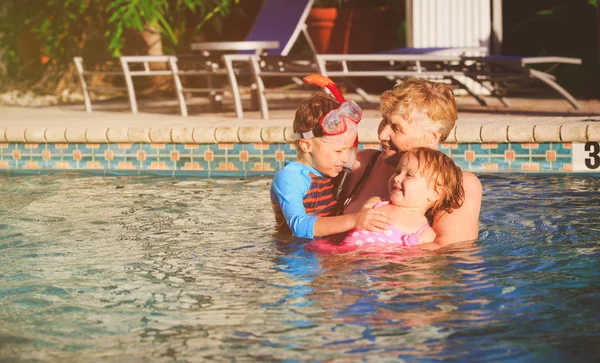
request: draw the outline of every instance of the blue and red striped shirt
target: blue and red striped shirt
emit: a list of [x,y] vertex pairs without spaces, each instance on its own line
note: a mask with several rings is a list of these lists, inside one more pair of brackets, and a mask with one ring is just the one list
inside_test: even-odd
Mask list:
[[323,175],[315,169],[299,162],[295,161],[289,163],[282,169],[276,173],[270,191],[272,204],[275,216],[277,230],[282,231],[290,230],[297,237],[314,239],[314,225],[318,217],[331,215],[335,211],[337,203],[333,196],[333,183],[332,178]]

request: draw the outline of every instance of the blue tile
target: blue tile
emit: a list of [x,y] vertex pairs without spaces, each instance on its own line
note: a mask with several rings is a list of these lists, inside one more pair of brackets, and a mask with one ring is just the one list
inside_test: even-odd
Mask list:
[[509,144],[507,143],[499,143],[501,144],[497,144],[497,146],[489,149],[490,155],[500,155],[504,156],[505,152],[509,149]]
[[537,149],[533,149],[532,152],[534,154],[545,154],[547,151],[552,150],[551,144],[549,143],[541,143]]
[[60,143],[61,147],[58,147],[56,143],[52,143],[47,145],[47,149],[53,154],[57,154],[61,155],[65,153],[70,154],[71,154],[74,149],[74,144],[68,144],[68,148],[62,147],[66,144],[61,144]]
[[505,169],[510,169],[510,162],[505,159],[503,155],[502,157],[491,157],[489,162],[494,164],[498,164],[498,167],[500,170]]
[[233,147],[234,148],[228,151],[231,153],[239,154],[240,151],[244,150],[244,148],[245,144],[234,144]]
[[523,147],[523,144],[519,143],[512,143],[511,146],[511,150],[515,152],[517,156],[518,155],[522,155],[521,156],[525,155],[529,156],[531,152],[532,151],[528,148]]
[[217,156],[220,155],[226,155],[228,151],[229,150],[224,149],[220,149],[218,145],[216,144],[209,144],[209,150],[212,151],[213,155]]
[[454,159],[453,157],[453,159],[458,166],[462,169],[465,170],[469,170],[469,163],[464,160],[464,158],[462,159]]
[[552,143],[552,149],[557,152],[557,155],[561,155],[570,156],[572,155],[572,149],[571,147],[567,148],[565,148],[563,143]]
[[258,154],[269,154],[273,155],[278,151],[282,150],[282,146],[287,145],[285,144],[272,144],[264,145],[248,144],[248,146],[247,151],[251,153]]
[[475,152],[476,155],[489,155],[490,152],[488,148],[483,149],[482,144],[476,143],[471,143],[470,146],[470,150]]
[[557,159],[554,163],[553,161],[553,166],[555,170],[559,170],[564,169],[566,164],[572,164],[572,158],[570,157],[557,157]]
[[535,153],[531,155],[531,158],[532,162],[546,161],[546,153],[544,152],[542,153]]
[[233,164],[234,168],[240,171],[245,171],[247,163],[243,162],[238,159],[234,160],[228,160],[228,162]]
[[483,164],[489,162],[489,159],[487,158],[476,158],[475,160],[470,163],[470,168],[473,169],[483,169]]
[[451,153],[451,146],[444,147],[440,144],[439,146],[438,144],[437,150],[438,150],[448,155],[452,154]]
[[459,146],[456,148],[451,150],[451,154],[454,155],[460,155],[464,156],[465,152],[469,150],[470,148],[470,144],[456,144]]
[[172,147],[169,146],[172,144],[164,144],[164,146],[160,147],[151,147],[157,145],[158,144],[144,144],[143,148],[145,152],[149,155],[154,155],[167,156],[171,155]]
[[181,154],[189,154],[194,150],[186,149],[186,144],[173,144],[173,150],[175,150],[179,152]]
[[281,149],[287,156],[287,154],[291,154],[296,155],[297,153],[296,147],[291,144],[280,144]]
[[12,159],[13,158],[8,158],[1,160],[9,165],[7,167],[8,169],[12,169],[17,167],[17,161]]

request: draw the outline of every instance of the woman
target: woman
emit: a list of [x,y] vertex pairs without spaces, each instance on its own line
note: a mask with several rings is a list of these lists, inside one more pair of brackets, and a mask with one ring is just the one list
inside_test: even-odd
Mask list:
[[[378,137],[382,145],[382,151],[369,149],[360,151],[357,155],[346,191],[344,213],[356,213],[372,196],[381,199],[387,196],[387,182],[393,173],[400,157],[404,152],[414,147],[426,147],[435,148],[447,138],[457,119],[457,109],[452,87],[445,84],[415,78],[407,80],[382,94],[380,110],[383,117],[378,129]],[[436,233],[435,243],[442,247],[455,242],[474,240],[478,239],[478,224],[482,195],[482,187],[478,178],[473,173],[463,172],[463,185],[465,196],[463,205],[451,213],[440,212],[435,215],[432,227]]]

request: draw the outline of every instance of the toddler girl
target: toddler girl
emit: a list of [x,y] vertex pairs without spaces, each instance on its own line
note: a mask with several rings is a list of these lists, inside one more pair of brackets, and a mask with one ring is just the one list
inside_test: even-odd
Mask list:
[[433,218],[439,210],[449,213],[461,206],[464,199],[464,191],[462,185],[462,172],[452,159],[441,152],[428,148],[421,147],[411,149],[402,156],[394,174],[388,181],[389,200],[377,203],[374,207],[386,213],[391,223],[388,229],[379,233],[356,229],[351,230],[341,243],[336,243],[329,240],[321,239],[313,241],[307,245],[308,249],[315,252],[327,254],[351,252],[359,248],[363,251],[380,252],[394,250],[400,247],[434,242],[436,235],[430,226],[433,222]]

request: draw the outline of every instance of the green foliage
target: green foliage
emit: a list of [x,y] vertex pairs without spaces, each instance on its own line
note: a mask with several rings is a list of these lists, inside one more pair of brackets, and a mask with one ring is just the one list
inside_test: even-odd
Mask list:
[[[63,67],[72,63],[72,58],[77,55],[94,56],[121,55],[126,44],[127,35],[133,31],[139,34],[148,25],[160,31],[166,48],[176,48],[184,38],[197,33],[208,22],[228,14],[233,5],[238,4],[241,0],[43,0],[1,0],[0,8],[0,47],[6,50],[3,61],[6,66],[6,73],[28,77],[36,76],[24,71],[21,60],[23,39],[30,35],[36,39],[48,61],[48,66]],[[188,24],[188,19],[192,19],[195,24]]]
[[240,0],[112,0],[107,6],[106,11],[109,16],[109,23],[112,29],[107,32],[109,39],[109,49],[114,56],[120,56],[123,44],[124,29],[133,29],[141,32],[147,24],[160,30],[166,37],[172,45],[177,45],[179,41],[178,34],[184,33],[186,29],[186,13],[194,13],[199,12],[203,17],[193,30],[198,31],[204,24],[216,15],[227,15],[232,4],[237,4]]

